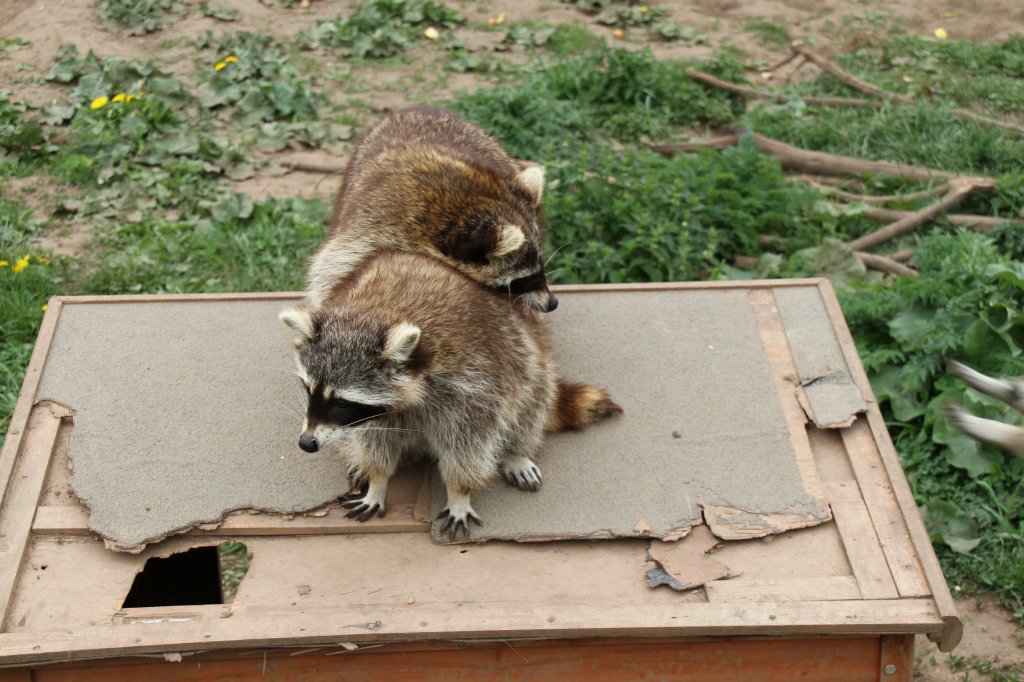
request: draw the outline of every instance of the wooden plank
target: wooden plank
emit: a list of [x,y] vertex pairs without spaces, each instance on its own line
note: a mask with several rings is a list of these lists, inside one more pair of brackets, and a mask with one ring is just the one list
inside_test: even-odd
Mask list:
[[887,682],[912,682],[914,675],[914,637],[909,635],[886,635],[881,637],[881,643],[880,662],[878,670],[878,679]]
[[60,297],[52,297],[49,301],[26,372],[16,405],[12,413],[10,426],[3,447],[0,451],[0,501],[5,497],[23,437],[27,429],[32,407],[56,327],[62,305]]
[[867,419],[888,477],[890,485],[904,518],[905,523],[938,610],[942,615],[945,625],[943,632],[935,639],[941,652],[949,652],[962,640],[963,625],[956,611],[956,607],[905,475],[859,357],[852,337],[847,327],[830,282],[821,279],[818,284],[849,368],[854,379],[868,403]]
[[893,492],[873,435],[865,419],[860,418],[849,428],[841,430],[842,436],[849,458],[884,554],[900,595],[914,597],[929,596],[931,591],[916,554],[902,514]]
[[899,596],[860,491],[855,482],[833,482],[825,484],[836,523],[855,577],[865,599],[893,599]]
[[0,612],[0,630],[6,622],[18,577],[28,546],[33,515],[41,495],[51,454],[66,411],[58,406],[43,402],[33,410],[29,420],[27,434],[22,442],[19,454],[0,508],[0,596],[3,606]]
[[731,580],[716,580],[704,584],[709,602],[766,602],[859,600],[863,598],[856,580],[853,576],[835,576],[833,577],[793,579],[787,580],[759,580],[755,581]]
[[329,652],[255,652],[242,660],[193,660],[187,656],[180,662],[150,661],[88,667],[54,667],[35,671],[36,682],[133,682],[140,680],[190,682],[263,678],[296,682],[371,681],[390,679],[410,681],[508,679],[530,682],[536,681],[585,679],[592,682],[651,679],[685,682],[724,682],[745,678],[766,682],[789,682],[795,679],[811,679],[820,682],[876,682],[880,643],[878,638],[830,639],[619,643],[615,642],[577,643],[571,641],[495,642],[413,651],[394,651],[389,648],[349,651],[339,647]]
[[0,669],[0,682],[33,682],[33,675],[31,670],[26,668],[17,668],[15,669]]
[[[766,289],[788,287],[804,287],[817,285],[822,281],[819,277],[806,279],[742,280],[638,283],[553,285],[551,289],[557,293],[592,293],[634,291],[661,291],[739,289]],[[227,301],[240,300],[250,301],[263,300],[301,300],[305,292],[252,292],[248,293],[143,294],[66,296],[54,297],[51,301],[58,301],[64,305],[79,304],[158,303],[175,302]]]
[[[364,523],[345,517],[345,510],[333,508],[324,516],[297,515],[289,519],[280,515],[242,513],[229,516],[217,527],[192,529],[183,534],[189,536],[256,536],[387,533],[429,532],[429,523],[416,520],[413,516],[414,504],[389,505],[387,516]],[[37,535],[93,535],[88,526],[89,513],[86,508],[79,506],[42,506],[37,509],[31,532]]]
[[820,601],[777,603],[689,603],[682,609],[675,599],[666,599],[639,610],[631,600],[605,601],[599,603],[463,602],[448,609],[432,608],[427,611],[405,604],[368,610],[363,603],[340,609],[315,609],[235,612],[232,618],[118,626],[105,625],[41,632],[20,632],[0,635],[0,665],[16,665],[181,651],[317,646],[347,642],[373,644],[390,641],[487,640],[546,637],[739,637],[769,635],[777,637],[937,633],[944,625],[931,599]]

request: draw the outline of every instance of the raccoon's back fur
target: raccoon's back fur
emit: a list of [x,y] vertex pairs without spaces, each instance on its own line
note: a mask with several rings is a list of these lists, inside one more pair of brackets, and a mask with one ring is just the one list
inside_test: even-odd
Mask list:
[[540,447],[545,429],[578,428],[621,410],[602,389],[558,382],[543,318],[532,310],[516,307],[440,261],[417,254],[390,251],[369,258],[316,307],[301,306],[282,313],[282,320],[296,331],[296,366],[310,396],[301,447],[312,452],[335,440],[346,439],[352,478],[369,481],[365,496],[348,504],[362,520],[384,510],[387,482],[405,455],[432,452],[448,492],[448,516],[453,534],[477,517],[470,504],[470,493],[487,485],[501,471],[513,485],[534,491],[541,485],[540,470],[531,459]]
[[347,168],[330,222],[330,233],[313,258],[309,272],[308,297],[313,305],[320,305],[339,281],[348,275],[362,260],[383,249],[419,252],[442,260],[486,287],[505,291],[535,310],[550,311],[558,304],[547,288],[543,257],[544,227],[541,212],[544,170],[537,166],[522,167],[492,138],[476,126],[441,108],[421,107],[391,114],[372,130],[355,149]]

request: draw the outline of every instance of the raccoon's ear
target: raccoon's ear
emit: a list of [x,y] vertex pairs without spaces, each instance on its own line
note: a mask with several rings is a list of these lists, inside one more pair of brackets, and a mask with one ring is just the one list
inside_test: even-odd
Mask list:
[[543,166],[535,165],[531,165],[520,170],[516,177],[518,182],[533,198],[535,206],[539,206],[542,200],[545,175]]
[[389,330],[385,345],[383,354],[385,358],[397,363],[405,363],[415,350],[420,339],[421,331],[419,327],[413,324],[402,322]]
[[299,305],[282,311],[278,317],[284,324],[298,334],[301,340],[309,341],[315,336],[315,324],[313,318],[312,311],[307,307],[303,305]]
[[494,248],[490,254],[491,257],[501,257],[517,250],[524,243],[526,239],[522,229],[515,225],[507,224],[500,227],[497,242]]

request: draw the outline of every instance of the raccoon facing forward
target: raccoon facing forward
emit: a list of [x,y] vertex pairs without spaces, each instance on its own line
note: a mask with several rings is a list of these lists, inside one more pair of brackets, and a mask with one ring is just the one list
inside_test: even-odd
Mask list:
[[432,454],[447,490],[443,532],[453,539],[460,531],[469,537],[469,522],[482,523],[471,506],[470,493],[486,486],[501,472],[511,484],[528,491],[541,486],[541,471],[532,459],[540,447],[545,430],[577,429],[623,410],[601,388],[558,382],[543,317],[532,310],[515,307],[450,266],[420,254],[387,251],[370,258],[314,307],[305,304],[283,311],[279,318],[297,334],[294,346],[297,373],[308,391],[307,415],[298,445],[309,453],[342,441],[352,480],[366,481],[365,495],[343,503],[361,522],[385,511],[388,481],[406,455]]
[[497,142],[478,127],[445,110],[431,107],[418,107],[389,115],[366,136],[351,156],[331,218],[329,234],[313,258],[309,272],[307,297],[313,306],[320,306],[336,285],[364,259],[381,250],[392,249],[426,254],[444,261],[486,287],[499,290],[535,310],[548,313],[556,308],[557,300],[548,289],[543,260],[544,226],[541,211],[544,175],[540,166],[521,167]]

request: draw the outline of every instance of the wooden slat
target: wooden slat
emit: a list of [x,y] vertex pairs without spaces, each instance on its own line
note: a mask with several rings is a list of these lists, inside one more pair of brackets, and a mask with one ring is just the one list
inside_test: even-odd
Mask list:
[[224,619],[181,622],[88,627],[48,632],[44,638],[37,632],[20,632],[0,635],[0,666],[181,651],[310,646],[347,642],[372,644],[389,641],[482,640],[547,637],[736,637],[769,635],[777,637],[933,633],[944,627],[931,599],[820,601],[773,603],[688,603],[684,609],[673,599],[639,608],[631,600],[595,603],[533,603],[525,601],[518,603],[463,602],[457,608],[422,610],[405,605],[369,610],[361,603],[346,608],[289,610],[274,612],[253,609]]
[[[365,523],[346,518],[344,510],[333,508],[324,516],[298,515],[290,519],[274,514],[238,514],[227,517],[218,527],[205,529],[197,528],[188,531],[185,535],[194,536],[256,536],[336,534],[428,532],[430,527],[429,523],[418,521],[413,517],[414,504],[403,504],[390,507],[385,518],[377,518]],[[31,532],[37,535],[93,535],[88,525],[89,511],[82,506],[42,506],[37,509]]]
[[415,681],[505,679],[522,681],[577,680],[619,682],[623,680],[653,679],[681,682],[729,682],[743,678],[766,682],[789,682],[798,678],[823,682],[876,682],[880,643],[877,637],[833,639],[672,642],[661,641],[628,643],[555,641],[497,642],[412,651],[394,651],[387,647],[351,652],[339,647],[332,652],[255,652],[242,660],[194,660],[187,656],[178,664],[161,661],[124,663],[86,668],[56,667],[37,670],[36,682],[134,682],[138,680],[189,682],[250,679],[287,680],[295,682],[374,681],[384,679]]
[[26,372],[16,405],[12,413],[10,426],[3,447],[0,451],[0,501],[6,495],[21,443],[28,426],[29,417],[56,327],[62,305],[60,297],[52,297],[49,301]]
[[910,635],[886,635],[881,638],[880,664],[878,670],[878,679],[884,682],[912,682],[914,675],[914,637]]
[[21,443],[21,448],[0,508],[0,601],[3,605],[0,615],[0,630],[6,621],[18,576],[29,543],[32,518],[41,495],[50,458],[62,421],[60,408],[43,403],[36,407],[30,416],[27,434]]
[[914,549],[904,518],[891,487],[874,438],[866,420],[861,417],[849,428],[842,430],[842,435],[850,460],[884,554],[900,595],[914,597],[929,596],[931,592]]
[[896,451],[893,445],[862,365],[853,340],[846,325],[830,282],[821,279],[818,284],[852,376],[868,402],[867,419],[888,477],[890,485],[899,506],[936,606],[946,625],[940,636],[935,639],[941,652],[951,651],[962,639],[963,625],[956,611],[956,607],[914,499]]
[[899,595],[889,570],[888,564],[882,551],[869,514],[856,482],[832,482],[825,485],[836,523],[857,583],[865,599],[895,599]]
[[740,580],[718,580],[705,583],[705,588],[709,602],[766,602],[859,600],[863,598],[855,578],[851,576],[833,576],[835,577],[746,581]]

